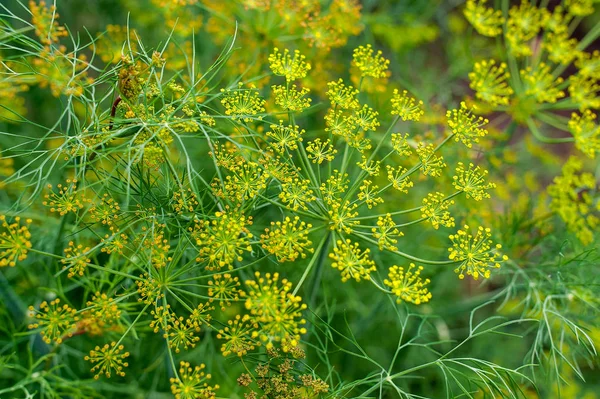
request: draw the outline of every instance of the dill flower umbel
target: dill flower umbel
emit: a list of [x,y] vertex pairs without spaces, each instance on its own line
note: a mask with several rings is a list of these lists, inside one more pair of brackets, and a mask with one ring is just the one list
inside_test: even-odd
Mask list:
[[373,50],[370,44],[364,46],[360,46],[354,50],[352,64],[359,69],[363,77],[383,78],[387,76],[387,71],[390,61],[384,58],[380,50],[375,54],[373,54]]
[[454,201],[446,199],[444,194],[439,192],[434,193],[429,193],[427,197],[422,200],[423,205],[421,208],[422,217],[428,220],[437,231],[440,225],[447,227],[454,227],[455,223],[453,218],[448,210],[450,206],[454,204]]
[[392,292],[397,298],[397,303],[404,301],[419,305],[427,302],[431,299],[432,295],[426,286],[430,283],[429,279],[423,280],[420,276],[423,266],[416,267],[412,262],[407,271],[402,267],[395,266],[390,267],[388,274],[388,278],[384,280],[384,284],[390,288]]
[[592,193],[597,187],[596,179],[592,173],[582,172],[583,164],[581,160],[573,156],[563,165],[562,175],[554,178],[553,184],[548,187],[547,191],[551,198],[550,209],[556,212],[566,224],[569,231],[573,232],[584,245],[588,245],[593,241],[595,233],[600,225],[600,202],[594,200]]
[[358,243],[353,243],[349,238],[344,241],[338,240],[334,248],[334,252],[328,255],[332,260],[332,267],[341,271],[342,282],[346,282],[350,279],[354,279],[358,282],[362,280],[370,280],[370,273],[376,270],[375,262],[369,259],[370,250],[366,249],[361,252]]
[[265,234],[261,235],[261,241],[262,247],[270,253],[275,255],[278,262],[282,263],[287,261],[292,262],[299,258],[306,258],[306,252],[313,252],[312,243],[308,238],[308,232],[313,226],[302,221],[296,215],[293,220],[286,216],[283,222],[271,222],[271,228],[265,228]]
[[398,241],[396,237],[401,237],[405,235],[396,228],[396,224],[393,220],[390,213],[386,213],[385,217],[378,217],[377,228],[372,228],[373,237],[376,239],[380,250],[387,249],[391,251],[396,251],[397,249],[396,245]]
[[121,353],[125,346],[119,345],[114,341],[109,344],[106,344],[102,347],[96,346],[95,349],[91,350],[89,356],[85,356],[84,360],[89,361],[94,364],[90,371],[95,374],[93,379],[98,379],[103,374],[108,378],[110,378],[113,372],[121,377],[125,376],[124,368],[129,366],[125,359],[129,357],[129,352]]
[[268,59],[272,72],[276,75],[285,77],[287,82],[290,82],[299,79],[304,78],[311,69],[311,64],[305,61],[306,57],[300,54],[299,50],[295,50],[292,57],[288,49],[284,49],[284,53],[280,53],[279,48],[274,48],[273,53],[269,55]]
[[328,89],[326,94],[330,101],[332,106],[336,106],[342,109],[348,110],[349,109],[357,109],[360,105],[356,95],[360,92],[351,85],[345,85],[341,78],[337,81],[332,81],[327,83]]
[[287,88],[281,85],[276,85],[271,87],[276,104],[280,106],[284,110],[294,112],[301,112],[310,106],[312,99],[304,97],[310,92],[310,89],[304,88],[298,90],[295,84]]
[[272,348],[275,342],[281,343],[285,352],[297,346],[301,335],[306,333],[306,329],[302,325],[306,323],[302,316],[302,312],[307,306],[301,302],[301,298],[290,293],[293,284],[286,279],[279,280],[279,273],[266,273],[263,278],[259,272],[255,272],[255,279],[245,281],[247,286],[245,307],[250,313],[250,319],[259,326],[253,334],[266,344],[267,349]]
[[266,112],[264,107],[266,102],[261,96],[254,86],[252,86],[248,89],[243,89],[243,83],[240,82],[237,89],[222,89],[223,97],[220,101],[225,108],[225,114],[231,116],[233,120],[238,120],[246,122],[250,122],[254,119],[262,119],[261,113]]
[[29,226],[32,222],[32,220],[27,218],[22,226],[20,217],[15,217],[13,223],[7,223],[5,215],[0,215],[0,220],[3,230],[0,234],[0,267],[8,266],[13,267],[16,265],[17,261],[24,261],[27,257],[28,251],[32,246],[30,239],[31,239],[31,234],[29,231]]
[[492,189],[497,186],[493,183],[486,183],[485,179],[488,173],[488,171],[481,168],[470,163],[467,170],[462,162],[458,162],[456,169],[456,173],[453,177],[453,184],[456,189],[465,193],[467,197],[479,201],[485,198],[490,198],[490,194],[486,190]]
[[575,146],[590,158],[595,159],[596,154],[600,152],[600,124],[596,124],[597,115],[589,110],[587,110],[581,115],[573,113],[568,124],[569,129],[575,140]]
[[372,207],[384,202],[383,198],[378,196],[379,192],[379,187],[376,185],[372,185],[372,180],[364,180],[362,184],[359,188],[359,192],[357,196],[360,201],[364,201],[367,205],[370,210]]
[[307,144],[306,148],[307,156],[312,162],[320,165],[323,161],[330,162],[334,160],[337,150],[332,146],[330,138],[323,142],[320,138],[317,138]]
[[393,188],[403,193],[407,194],[409,188],[413,187],[414,183],[411,181],[410,176],[407,169],[402,167],[395,168],[389,165],[386,165],[388,181],[391,183]]
[[181,361],[177,378],[170,378],[171,390],[176,399],[196,399],[200,398],[205,399],[210,399],[215,397],[215,391],[219,389],[219,385],[210,386],[207,382],[211,379],[211,375],[204,373],[205,365],[201,364],[192,368],[189,362]]
[[63,338],[72,336],[75,325],[78,320],[77,311],[66,304],[60,306],[60,299],[57,298],[49,303],[45,301],[42,302],[37,310],[32,306],[29,307],[29,311],[35,314],[35,322],[30,324],[27,328],[32,329],[41,328],[41,334],[44,341],[49,344],[54,340],[58,344],[62,343]]
[[213,279],[208,282],[209,287],[208,291],[208,295],[210,298],[210,302],[217,301],[221,304],[221,310],[225,310],[227,306],[230,306],[232,301],[236,301],[239,299],[241,291],[238,287],[240,286],[239,277],[234,277],[228,273],[223,274],[217,274],[213,275]]
[[242,316],[236,315],[235,319],[227,321],[227,325],[218,332],[217,337],[219,339],[225,340],[221,347],[221,351],[224,357],[232,353],[240,357],[246,355],[248,351],[253,350],[256,345],[260,345],[260,342],[256,342],[253,336],[253,332],[257,325],[250,321],[250,316],[246,315]]
[[508,257],[499,253],[502,245],[498,244],[494,245],[491,239],[491,230],[488,228],[479,227],[474,237],[469,231],[469,226],[465,225],[463,230],[458,230],[457,233],[449,236],[453,246],[448,249],[449,253],[449,259],[461,263],[455,270],[461,280],[464,278],[465,274],[471,276],[476,280],[481,276],[488,279],[490,277],[492,268],[500,268],[500,261],[507,261]]
[[215,212],[215,219],[208,221],[200,221],[196,227],[196,242],[199,248],[199,253],[197,261],[203,261],[207,263],[207,269],[212,270],[218,270],[224,267],[233,268],[233,261],[242,261],[244,252],[248,252],[252,250],[250,240],[253,236],[248,229],[247,226],[252,224],[252,219],[246,217],[240,213],[231,211]]
[[578,107],[581,112],[591,108],[592,109],[596,109],[600,108],[600,76],[588,77],[578,74],[570,75],[569,82],[569,88],[568,88],[571,99]]
[[490,121],[482,117],[478,117],[472,114],[472,111],[468,109],[465,102],[461,102],[459,109],[456,109],[447,111],[447,122],[457,142],[460,140],[463,144],[469,148],[471,148],[473,143],[478,143],[480,138],[485,137],[488,132],[482,126],[487,125]]
[[416,101],[413,97],[409,96],[407,91],[405,90],[400,94],[398,90],[394,88],[393,96],[391,100],[392,110],[392,115],[397,115],[404,121],[419,121],[424,112],[422,108],[423,105],[423,101]]
[[533,97],[538,103],[554,103],[559,99],[565,96],[564,92],[557,87],[564,81],[561,77],[554,77],[550,66],[543,63],[541,63],[534,69],[528,67],[520,72],[525,89],[525,95]]
[[409,157],[412,153],[412,148],[408,142],[409,133],[405,133],[403,137],[401,133],[393,133],[391,136],[391,141],[393,149],[401,156]]
[[495,10],[492,8],[486,7],[487,0],[467,0],[467,2],[464,10],[464,14],[466,18],[470,23],[480,34],[485,36],[494,37],[502,33],[502,26],[504,21],[501,10]]
[[500,63],[498,66],[494,60],[475,62],[473,71],[469,73],[470,86],[476,93],[477,98],[493,106],[504,105],[508,105],[510,96],[514,93],[513,89],[508,85],[509,74],[506,70],[506,64]]
[[440,177],[443,169],[447,166],[443,159],[443,157],[435,155],[436,147],[432,144],[425,144],[421,142],[418,145],[416,151],[419,157],[421,164],[420,168],[422,172],[425,176]]
[[278,124],[273,124],[270,129],[265,135],[271,139],[271,145],[277,149],[275,150],[282,152],[287,149],[292,150],[298,149],[298,143],[302,141],[302,135],[306,132],[303,130],[299,130],[298,125],[288,126],[284,126],[281,119]]
[[68,277],[70,278],[76,275],[83,276],[88,264],[91,262],[91,259],[87,257],[91,249],[90,247],[85,247],[81,244],[76,244],[72,241],[70,241],[67,248],[64,251],[65,256],[61,261],[64,269],[68,269]]
[[[42,204],[50,207],[50,212],[57,212],[62,216],[63,216],[70,212],[77,213],[80,209],[84,208],[84,205],[88,200],[79,193],[77,191],[77,179],[72,180],[68,179],[65,185],[61,184],[57,185],[58,192],[52,192],[44,196],[45,200]],[[52,190],[52,185],[48,184],[48,189]]]

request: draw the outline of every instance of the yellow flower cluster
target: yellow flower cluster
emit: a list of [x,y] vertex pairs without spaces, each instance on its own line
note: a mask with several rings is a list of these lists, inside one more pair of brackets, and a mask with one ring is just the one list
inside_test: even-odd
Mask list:
[[177,377],[170,379],[171,385],[171,390],[176,399],[209,399],[214,398],[216,394],[215,391],[219,389],[218,385],[210,386],[207,381],[211,379],[211,374],[206,374],[203,370],[205,369],[205,365],[201,364],[192,368],[189,362],[181,361]]
[[461,263],[455,270],[461,280],[466,275],[472,276],[476,280],[481,276],[485,278],[490,278],[492,268],[500,268],[500,261],[504,261],[508,260],[508,256],[498,254],[501,248],[500,244],[493,245],[491,238],[491,230],[488,228],[479,227],[475,235],[471,235],[469,226],[465,225],[463,230],[458,230],[457,233],[449,236],[453,246],[448,249],[449,253],[449,259]]
[[29,231],[29,226],[33,221],[30,219],[26,219],[25,224],[21,225],[21,217],[15,217],[13,223],[7,223],[5,215],[0,215],[0,220],[3,230],[0,234],[0,267],[11,266],[9,267],[14,267],[18,261],[24,261],[27,257],[28,251],[32,246],[31,241],[31,234]]
[[472,114],[472,110],[468,109],[465,102],[461,102],[459,109],[456,109],[447,111],[447,122],[457,142],[460,140],[463,144],[469,148],[471,148],[473,143],[478,143],[480,138],[485,137],[488,132],[482,126],[487,125],[490,121],[482,117],[478,117]]
[[448,200],[443,193],[437,192],[435,193],[429,193],[427,197],[423,199],[421,210],[422,217],[426,219],[431,223],[433,228],[437,230],[440,225],[447,227],[454,227],[456,223],[448,210],[450,206],[454,204],[454,200]]
[[406,271],[403,267],[399,267],[395,265],[389,268],[388,278],[384,280],[384,284],[390,288],[392,292],[397,298],[397,303],[408,302],[418,305],[428,302],[433,297],[426,286],[430,283],[429,279],[423,280],[420,276],[421,271],[424,270],[422,266],[417,267],[412,262]]
[[423,108],[423,101],[418,101],[411,97],[405,89],[401,95],[398,90],[394,89],[393,95],[391,100],[392,110],[392,115],[397,115],[404,121],[419,121],[424,112]]
[[343,283],[351,279],[353,279],[358,282],[362,280],[370,280],[370,273],[376,270],[375,262],[369,259],[370,250],[368,249],[361,251],[357,242],[353,243],[349,238],[344,241],[338,240],[334,248],[334,252],[328,255],[332,260],[332,267],[341,271],[341,279]]
[[70,278],[76,275],[83,276],[87,266],[92,261],[88,257],[91,247],[85,247],[81,244],[76,244],[72,241],[70,241],[67,248],[64,251],[64,257],[61,261],[64,269],[68,270],[68,277]]
[[250,240],[253,236],[249,231],[247,226],[252,224],[252,218],[247,218],[242,214],[233,211],[215,212],[215,219],[208,221],[201,220],[196,226],[195,231],[196,243],[199,249],[197,261],[207,262],[207,270],[218,270],[224,267],[232,269],[234,261],[242,261],[244,252],[248,252],[252,250]]
[[490,198],[490,194],[486,191],[496,187],[495,183],[486,183],[485,179],[488,173],[488,170],[483,170],[478,166],[476,166],[470,163],[467,170],[462,162],[459,162],[456,168],[456,173],[453,177],[453,184],[456,189],[465,193],[467,197],[479,201],[485,198]]
[[548,187],[548,193],[551,198],[550,209],[556,212],[566,224],[568,229],[575,234],[584,245],[590,244],[594,240],[595,233],[600,225],[600,218],[598,214],[600,211],[600,202],[594,198],[592,193],[597,189],[596,179],[592,173],[582,172],[583,166],[581,160],[575,157],[571,157],[565,164],[562,171],[562,176],[555,177],[553,184]]
[[95,349],[91,350],[89,356],[85,356],[84,360],[89,361],[94,364],[91,370],[92,373],[98,372],[94,376],[95,379],[99,379],[100,375],[104,374],[108,378],[110,378],[113,372],[119,376],[125,376],[124,368],[129,366],[125,359],[129,357],[129,352],[120,353],[124,350],[124,345],[119,345],[115,342],[111,342],[110,344],[106,344],[102,347],[96,345]]
[[354,50],[353,57],[353,65],[359,69],[362,77],[383,78],[387,76],[387,71],[390,61],[384,58],[380,50],[375,54],[370,44],[364,46],[360,46]]
[[466,18],[477,31],[479,33],[484,36],[495,37],[502,33],[502,26],[504,22],[501,10],[495,10],[492,8],[486,7],[487,0],[467,0],[464,12]]
[[305,61],[306,57],[299,52],[299,50],[295,50],[293,56],[291,56],[289,50],[285,49],[283,53],[280,53],[278,48],[274,48],[273,52],[269,57],[270,68],[275,75],[284,76],[287,82],[289,82],[306,77],[311,68],[311,64]]
[[265,101],[253,85],[248,89],[244,89],[242,83],[240,82],[237,89],[222,89],[223,97],[221,100],[221,104],[225,107],[225,114],[230,116],[235,120],[240,120],[246,122],[250,122],[254,119],[259,120],[263,118],[260,114],[265,112]]
[[475,63],[473,72],[469,73],[470,86],[476,93],[477,98],[485,102],[494,106],[503,105],[508,105],[510,96],[514,93],[513,89],[509,86],[507,81],[510,76],[506,69],[506,64],[502,63],[497,65],[495,60],[484,60]]
[[600,152],[600,125],[596,123],[597,115],[589,110],[587,110],[581,115],[573,113],[568,124],[569,129],[575,140],[575,146],[586,155],[592,159],[595,159],[596,154]]
[[38,310],[30,305],[29,310],[35,317],[35,321],[28,326],[29,329],[36,329],[41,328],[40,332],[44,341],[49,344],[53,341],[59,344],[67,337],[73,336],[73,330],[78,320],[77,311],[66,304],[60,305],[60,299],[57,298],[50,302],[44,301],[41,303]]
[[283,222],[271,222],[271,228],[265,228],[265,234],[261,235],[261,241],[262,247],[270,253],[275,255],[278,262],[282,263],[287,261],[292,262],[300,257],[305,259],[307,251],[313,253],[312,243],[308,238],[308,232],[313,226],[302,221],[296,215],[293,220],[286,216]]
[[260,273],[256,271],[255,279],[245,281],[247,288],[245,307],[250,313],[250,319],[252,323],[261,326],[252,334],[266,344],[267,349],[272,348],[274,343],[279,343],[286,351],[298,345],[301,335],[306,333],[306,329],[302,326],[305,322],[300,313],[307,307],[301,301],[300,297],[291,293],[292,283],[285,279],[279,280],[279,273],[266,273],[263,278]]

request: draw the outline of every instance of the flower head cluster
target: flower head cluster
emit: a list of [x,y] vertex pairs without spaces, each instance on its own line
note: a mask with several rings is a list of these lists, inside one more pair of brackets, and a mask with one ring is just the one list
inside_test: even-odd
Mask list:
[[111,344],[106,344],[102,347],[96,346],[95,349],[91,350],[89,356],[85,356],[84,360],[89,361],[94,364],[91,370],[92,373],[96,373],[93,378],[98,379],[103,374],[108,378],[110,378],[113,372],[119,376],[125,376],[124,368],[129,366],[125,359],[129,357],[129,352],[120,353],[124,350],[124,345],[119,345],[115,342],[111,342]]
[[76,244],[72,241],[70,241],[67,248],[64,251],[65,256],[61,261],[64,269],[68,269],[68,277],[70,278],[76,275],[83,276],[88,264],[91,262],[91,259],[87,257],[91,249],[90,247],[85,247],[81,244]]
[[112,230],[114,229],[114,222],[118,219],[120,210],[120,205],[106,193],[100,198],[98,203],[93,205],[90,209],[91,218],[95,221],[99,222],[107,226]]
[[501,10],[495,10],[492,8],[486,7],[487,0],[467,0],[467,2],[464,10],[464,14],[466,18],[470,23],[480,34],[485,36],[494,37],[502,33],[502,26],[504,22]]
[[261,235],[261,241],[262,247],[270,253],[275,255],[278,262],[295,261],[298,257],[305,258],[307,252],[313,252],[312,243],[308,238],[308,232],[313,226],[302,221],[296,215],[293,220],[286,216],[283,222],[271,222],[271,227],[265,229],[265,234]]
[[359,91],[350,85],[345,85],[341,78],[336,81],[332,81],[327,83],[328,89],[326,94],[330,101],[332,106],[336,106],[342,109],[355,109],[359,108],[359,102],[357,98]]
[[290,53],[288,49],[285,49],[281,54],[278,48],[274,48],[273,52],[268,59],[272,72],[276,75],[285,77],[287,82],[290,82],[299,79],[304,78],[311,69],[311,64],[305,61],[306,57],[297,50],[295,50],[293,56]]
[[600,125],[596,123],[597,115],[587,109],[583,114],[579,115],[580,114],[573,113],[568,124],[569,129],[575,140],[575,146],[590,158],[595,159],[596,154],[600,152]]
[[399,133],[394,133],[391,135],[391,139],[393,149],[401,156],[410,156],[412,153],[412,148],[408,141],[409,134],[405,132],[404,136]]
[[543,63],[541,63],[534,69],[528,67],[520,72],[525,88],[525,95],[533,97],[538,103],[554,103],[559,99],[565,96],[564,92],[557,87],[564,81],[561,77],[553,77],[550,66]]
[[302,317],[301,313],[307,306],[301,302],[301,298],[291,293],[292,283],[285,279],[279,280],[279,273],[266,273],[263,278],[260,273],[256,271],[255,279],[246,281],[247,290],[245,306],[250,313],[250,319],[260,327],[254,332],[266,345],[267,349],[272,348],[275,342],[280,343],[286,351],[298,345],[301,335],[306,333],[306,329],[302,325],[306,323]]
[[455,139],[458,143],[459,139],[463,144],[469,148],[471,148],[473,143],[478,143],[480,138],[486,136],[488,132],[481,126],[483,126],[490,122],[487,119],[473,115],[471,110],[469,110],[464,102],[462,102],[460,107],[461,108],[447,111],[447,122],[452,132],[456,137]]
[[500,268],[500,261],[505,261],[509,258],[505,255],[500,255],[499,251],[501,248],[501,244],[494,245],[491,239],[491,230],[488,228],[479,227],[474,237],[470,232],[469,226],[465,225],[463,230],[458,230],[457,233],[449,236],[453,246],[448,249],[449,253],[449,259],[460,263],[454,272],[458,273],[460,279],[464,278],[465,274],[471,276],[476,280],[481,276],[488,278],[490,277],[492,268]]
[[212,270],[218,270],[224,267],[233,268],[234,261],[242,261],[242,256],[244,252],[248,252],[252,250],[250,240],[253,235],[249,232],[247,225],[252,225],[252,220],[237,212],[229,211],[215,212],[215,219],[208,221],[200,221],[197,226],[195,231],[196,243],[199,247],[199,252],[197,261],[203,261],[207,263],[207,269]]
[[396,224],[393,220],[390,213],[386,213],[385,217],[378,217],[377,228],[372,228],[373,237],[376,239],[380,250],[386,249],[392,251],[396,251],[397,249],[396,245],[398,241],[397,238],[405,235],[397,229]]
[[490,194],[486,190],[492,189],[497,186],[493,183],[486,183],[485,179],[488,173],[488,171],[481,168],[470,163],[467,170],[463,163],[459,162],[456,168],[456,173],[453,177],[453,184],[456,189],[465,193],[467,197],[479,201],[485,198],[490,198]]
[[384,284],[390,288],[392,292],[397,298],[397,303],[408,302],[418,305],[428,302],[433,297],[426,286],[431,282],[428,278],[424,280],[419,276],[424,267],[420,266],[416,267],[412,262],[407,271],[402,267],[395,266],[390,267],[388,274],[388,278],[384,280]]
[[209,286],[208,293],[211,302],[217,300],[221,305],[221,310],[225,310],[226,306],[230,306],[232,301],[236,301],[239,300],[241,291],[238,287],[240,286],[239,277],[234,277],[228,273],[218,274],[213,275],[213,280],[208,282]]
[[88,310],[84,311],[82,315],[82,320],[85,330],[92,335],[100,335],[105,327],[115,325],[120,320],[122,312],[119,307],[119,303],[113,298],[107,295],[106,293],[97,292],[93,295],[91,300],[87,302]]
[[171,390],[176,399],[211,399],[215,397],[215,391],[220,388],[218,385],[210,386],[207,381],[211,379],[211,375],[204,373],[205,365],[201,364],[192,368],[189,362],[181,361],[178,376],[170,379],[171,386]]
[[[76,213],[83,208],[85,203],[88,201],[81,193],[77,192],[77,179],[72,180],[68,179],[66,185],[60,184],[57,185],[58,192],[52,192],[45,195],[45,200],[43,204],[50,207],[50,212],[57,212],[62,216],[63,216],[70,212]],[[48,189],[52,190],[52,185],[48,185]]]
[[567,225],[568,230],[574,233],[584,245],[591,243],[600,224],[600,201],[595,200],[592,193],[597,189],[597,184],[594,175],[590,173],[582,172],[583,164],[581,160],[575,157],[571,157],[565,164],[562,171],[562,176],[555,177],[553,184],[548,187],[548,192],[551,198],[550,209],[556,212]]
[[437,231],[440,225],[447,227],[454,227],[456,223],[448,210],[450,206],[454,204],[454,201],[446,199],[444,194],[439,192],[434,193],[429,193],[427,197],[423,199],[421,210],[422,217],[428,220]]
[[255,329],[259,326],[253,322],[252,322],[249,315],[240,316],[239,314],[233,319],[228,321],[226,326],[221,329],[217,335],[217,338],[225,341],[221,347],[221,351],[224,356],[227,356],[232,353],[240,357],[246,355],[248,351],[253,350],[256,345],[260,345],[260,341],[255,341]]
[[400,94],[398,90],[394,88],[393,96],[391,100],[392,108],[392,115],[397,115],[404,121],[418,121],[424,113],[423,107],[423,101],[416,101],[413,97],[409,96],[407,91],[405,90]]
[[342,282],[347,282],[350,278],[358,282],[362,280],[370,280],[370,273],[376,270],[375,262],[369,259],[370,250],[368,249],[361,251],[358,243],[353,243],[349,238],[344,241],[338,240],[334,248],[334,252],[328,255],[332,260],[332,267],[340,271]]
[[28,251],[31,247],[31,234],[29,231],[29,226],[33,220],[29,219],[25,220],[25,224],[21,225],[21,217],[15,217],[13,223],[7,223],[5,215],[0,215],[0,220],[3,230],[0,234],[0,267],[9,266],[14,267],[18,261],[24,261],[27,257]]
[[[388,181],[391,183],[393,188],[403,193],[407,194],[409,188],[413,187],[414,184],[411,179],[407,169],[402,167],[395,168],[389,165],[386,165]],[[429,157],[425,160],[428,161]]]
[[308,210],[307,203],[317,200],[309,186],[310,186],[310,181],[303,179],[295,178],[290,181],[283,182],[281,186],[282,190],[279,195],[279,198],[294,211],[299,209]]
[[265,112],[265,100],[261,98],[259,92],[252,86],[248,89],[244,89],[242,83],[240,82],[237,89],[222,89],[223,97],[220,101],[225,108],[225,114],[230,116],[235,120],[240,120],[246,122],[250,122],[254,119],[262,119],[261,113]]
[[68,36],[68,33],[65,27],[59,25],[58,21],[59,15],[56,11],[56,5],[47,6],[45,1],[40,1],[39,4],[33,0],[29,0],[29,9],[31,12],[32,23],[35,28],[35,33],[44,45],[50,45],[59,42],[60,38]]
[[600,76],[588,77],[580,74],[570,75],[569,82],[569,88],[568,88],[571,99],[578,107],[581,112],[590,109],[596,109],[600,108]]
[[535,38],[550,16],[546,9],[538,8],[527,0],[523,0],[520,5],[515,5],[509,11],[509,16],[507,20],[506,34],[509,50],[515,57],[531,56],[533,51],[530,41]]
[[38,311],[32,306],[29,307],[29,311],[35,314],[35,322],[28,326],[29,329],[34,329],[41,328],[41,334],[44,341],[49,344],[53,341],[60,344],[65,336],[70,337],[73,335],[73,330],[78,320],[77,311],[66,304],[60,306],[60,299],[57,298],[49,303],[44,300],[41,304]]
[[477,98],[493,106],[504,105],[508,105],[510,96],[514,93],[513,89],[508,85],[507,81],[510,76],[506,69],[506,64],[502,63],[498,65],[494,60],[487,61],[483,60],[475,63],[473,72],[469,72],[470,86],[476,93]]
[[312,99],[304,97],[311,91],[307,88],[297,89],[295,84],[288,87],[290,88],[280,85],[276,85],[271,88],[275,99],[275,103],[281,107],[284,111],[301,112],[310,106]]
[[383,78],[387,76],[387,71],[390,61],[384,58],[381,51],[378,51],[375,55],[370,43],[366,46],[360,46],[354,50],[353,57],[353,65],[359,69],[363,77]]
[[319,138],[317,138],[307,144],[306,148],[307,156],[312,162],[320,165],[323,161],[330,162],[334,160],[337,151],[332,145],[330,139],[323,141]]
[[[419,143],[416,150],[420,160],[421,166],[420,168],[424,175],[429,176],[436,177],[440,176],[443,169],[447,166],[443,159],[443,157],[435,155],[436,148],[433,144],[429,144]],[[411,183],[410,186],[406,185],[405,184],[406,188],[413,186]]]
[[302,141],[302,135],[306,132],[303,130],[299,130],[298,125],[288,126],[284,126],[282,121],[280,119],[279,124],[273,124],[270,129],[266,134],[272,141],[271,143],[276,150],[283,153],[286,149],[290,150],[294,150],[298,149],[298,143]]

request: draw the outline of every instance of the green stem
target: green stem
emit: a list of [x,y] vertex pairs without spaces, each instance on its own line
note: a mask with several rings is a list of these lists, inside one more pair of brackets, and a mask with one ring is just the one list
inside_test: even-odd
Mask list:
[[300,280],[297,284],[291,295],[296,295],[302,285],[306,279],[313,267],[317,259],[322,259],[322,254],[324,246],[325,248],[325,243],[329,241],[331,235],[330,231],[321,241],[311,259],[302,276]]

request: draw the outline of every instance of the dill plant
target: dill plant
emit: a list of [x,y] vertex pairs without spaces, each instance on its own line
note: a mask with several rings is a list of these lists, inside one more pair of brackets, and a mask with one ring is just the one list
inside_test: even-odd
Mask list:
[[[2,342],[0,395],[11,397],[140,397],[210,398],[469,397],[554,397],[584,395],[584,389],[567,387],[566,380],[584,379],[595,361],[597,258],[593,248],[582,250],[567,235],[543,233],[539,222],[493,216],[495,180],[475,155],[490,138],[489,122],[469,100],[440,113],[393,80],[392,64],[376,46],[361,43],[335,66],[341,76],[333,76],[320,60],[360,31],[360,7],[354,1],[335,1],[322,9],[321,3],[251,2],[244,4],[150,1],[173,29],[168,39],[151,48],[133,28],[112,25],[97,36],[77,36],[62,25],[55,6],[33,1],[14,10],[2,5],[2,84],[10,88],[2,113],[2,206],[0,240]],[[595,181],[572,159],[549,191],[565,219],[594,208]],[[262,41],[214,30],[218,20],[228,20],[231,9],[241,16],[240,30],[263,27],[251,18],[291,19],[290,27],[272,24],[274,39],[265,53]],[[20,96],[27,90],[44,92],[56,113],[39,121],[28,116]],[[207,39],[223,47],[218,54],[198,54],[193,33],[201,27],[191,10],[208,12]],[[486,36],[501,35],[502,13],[484,9],[476,31]],[[507,106],[508,85],[484,94],[492,106]],[[546,84],[547,70],[526,71],[533,84]],[[301,40],[280,42],[287,30],[304,29]],[[594,218],[586,217],[590,232],[579,236],[583,244],[593,243]],[[482,7],[483,1],[466,3],[466,19]],[[558,96],[557,92],[542,89],[529,95]],[[504,65],[497,66],[494,80],[502,79]],[[571,229],[585,231],[576,218]],[[536,11],[522,4],[522,15]],[[516,350],[508,360],[504,347]],[[571,9],[587,14],[582,4]],[[234,51],[239,42],[248,52]]]

